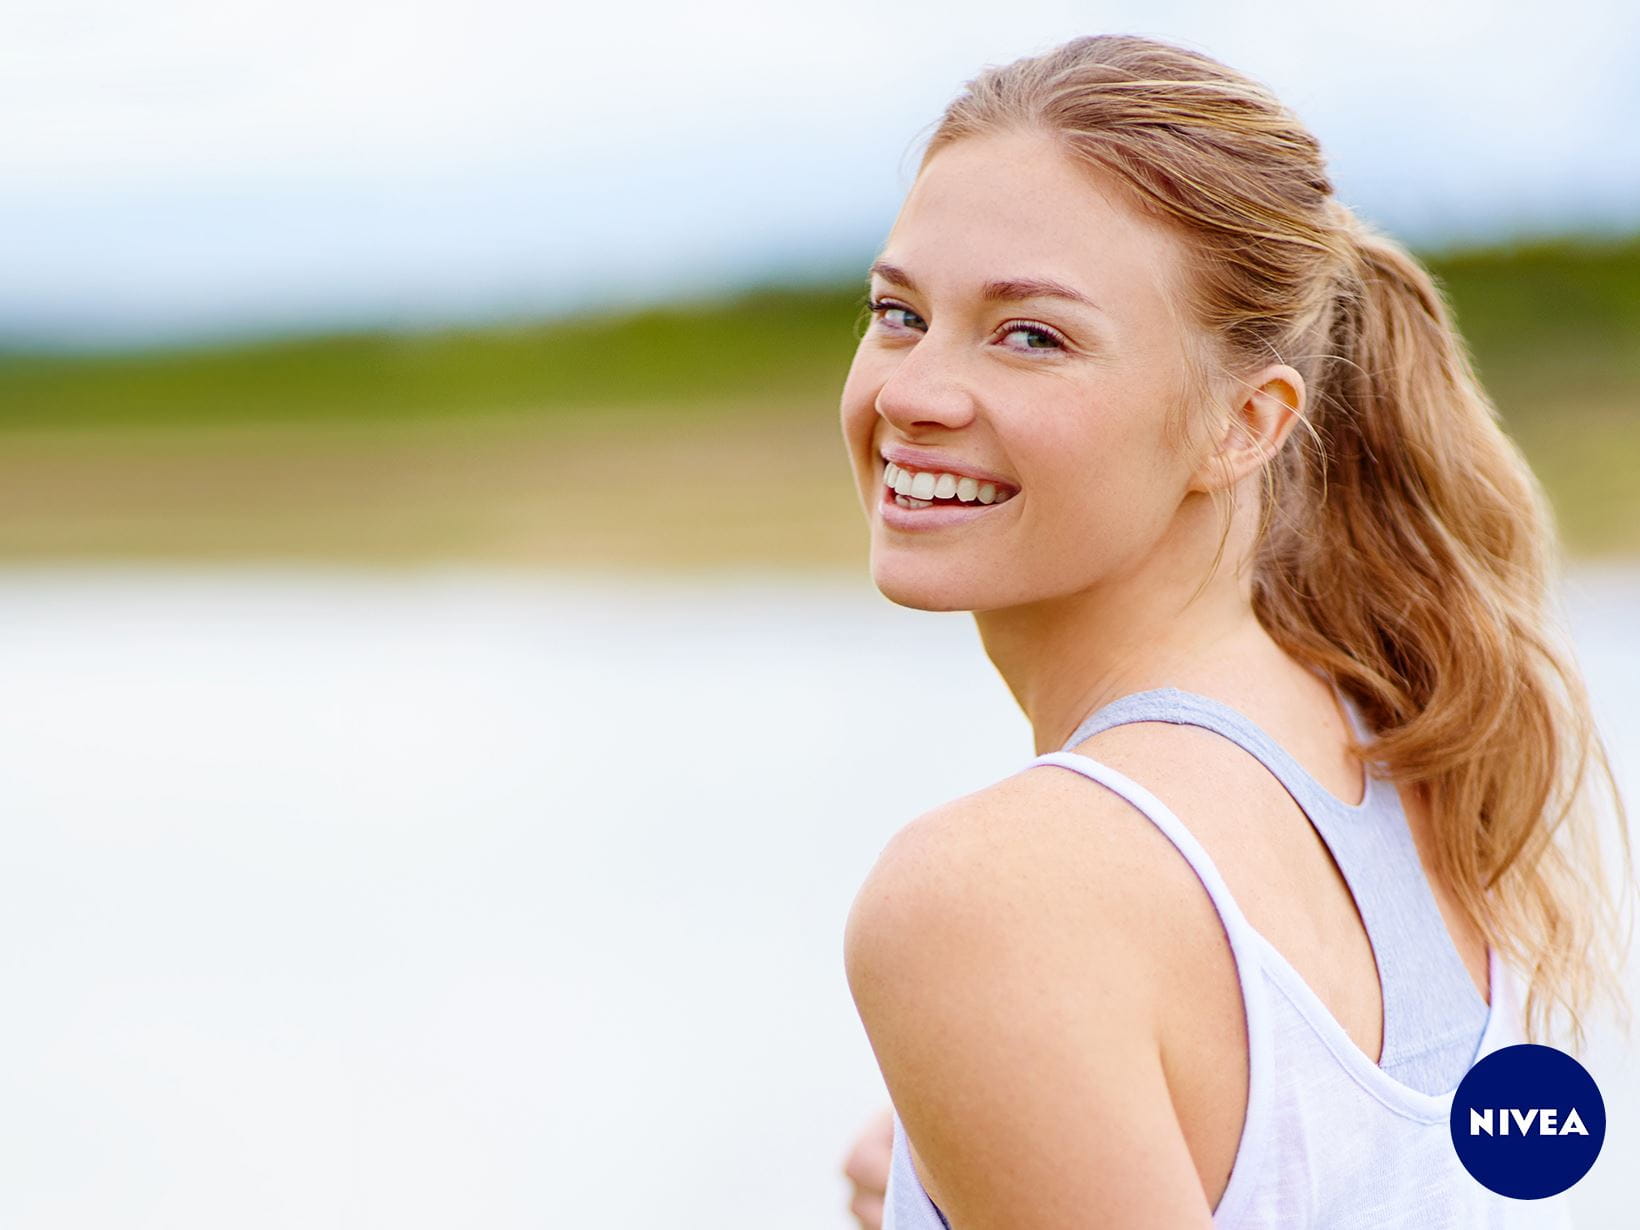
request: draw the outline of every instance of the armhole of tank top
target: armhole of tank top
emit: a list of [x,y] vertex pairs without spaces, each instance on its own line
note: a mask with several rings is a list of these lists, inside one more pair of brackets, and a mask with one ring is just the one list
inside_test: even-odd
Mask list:
[[1054,751],[1037,756],[1027,767],[1050,765],[1068,769],[1105,786],[1147,817],[1188,863],[1212,902],[1230,947],[1240,989],[1247,1040],[1248,1082],[1242,1129],[1226,1186],[1212,1214],[1216,1224],[1229,1225],[1250,1196],[1262,1165],[1269,1132],[1269,1107],[1273,1057],[1269,1018],[1270,1011],[1261,938],[1246,919],[1209,855],[1178,817],[1150,791],[1109,766],[1076,752]]
[[[950,1223],[924,1187],[912,1161],[908,1137],[897,1110],[892,1112],[893,1135],[889,1180],[885,1195],[883,1225],[884,1230],[950,1230]],[[902,1190],[909,1185],[912,1191]]]

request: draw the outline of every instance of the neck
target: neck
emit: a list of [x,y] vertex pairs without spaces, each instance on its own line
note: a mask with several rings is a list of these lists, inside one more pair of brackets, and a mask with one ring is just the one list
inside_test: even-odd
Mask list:
[[1144,563],[1079,591],[1018,606],[974,613],[986,652],[1032,726],[1037,754],[1061,748],[1088,714],[1109,701],[1132,692],[1170,685],[1202,692],[1234,692],[1250,672],[1273,671],[1276,678],[1294,665],[1258,622],[1252,610],[1250,579],[1236,577],[1229,551],[1211,580],[1192,598],[1212,557],[1210,553],[1196,568],[1186,552],[1148,551]]

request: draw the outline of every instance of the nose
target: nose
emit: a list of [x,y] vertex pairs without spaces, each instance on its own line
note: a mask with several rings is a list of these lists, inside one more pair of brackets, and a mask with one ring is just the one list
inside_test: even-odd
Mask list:
[[975,416],[976,402],[972,391],[963,380],[960,360],[948,352],[943,353],[930,332],[902,354],[875,397],[875,408],[883,418],[908,435],[919,427],[936,426],[954,429],[966,425]]

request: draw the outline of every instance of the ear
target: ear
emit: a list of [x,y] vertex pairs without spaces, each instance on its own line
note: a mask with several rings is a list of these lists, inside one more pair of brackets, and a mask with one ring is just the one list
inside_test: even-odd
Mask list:
[[1288,364],[1273,364],[1234,384],[1223,406],[1219,436],[1192,478],[1190,490],[1206,492],[1236,485],[1247,474],[1256,471],[1274,458],[1304,413],[1306,392],[1303,377]]

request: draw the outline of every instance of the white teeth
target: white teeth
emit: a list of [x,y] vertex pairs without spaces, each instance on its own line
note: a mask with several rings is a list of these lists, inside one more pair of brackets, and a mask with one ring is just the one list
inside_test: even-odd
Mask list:
[[901,495],[896,495],[896,503],[902,507],[913,508],[924,508],[932,506],[933,501],[929,500],[919,500],[909,497]]
[[897,502],[906,507],[921,507],[935,499],[955,499],[964,503],[980,502],[986,504],[1005,502],[1013,494],[988,481],[983,482],[972,477],[943,472],[913,471],[887,461],[883,474],[884,485],[894,490],[900,498]]

